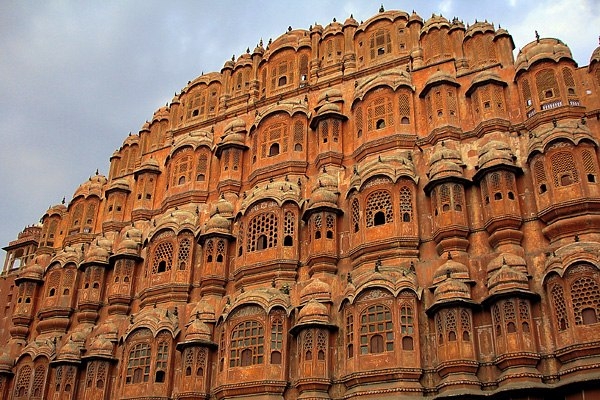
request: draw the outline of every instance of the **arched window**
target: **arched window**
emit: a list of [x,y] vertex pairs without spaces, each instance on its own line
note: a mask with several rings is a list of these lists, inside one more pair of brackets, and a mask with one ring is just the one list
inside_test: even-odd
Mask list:
[[265,128],[262,134],[261,154],[262,158],[272,157],[288,151],[288,141],[286,125],[283,123],[276,122]]
[[250,320],[238,324],[233,330],[231,335],[230,350],[230,367],[248,366],[263,363],[264,353],[264,329],[261,323],[257,321]]
[[555,283],[557,284],[552,285],[550,291],[554,314],[554,316],[558,330],[561,331],[565,330],[569,328],[569,321],[567,316],[565,300],[563,287],[559,283]]
[[151,349],[149,343],[136,343],[129,352],[127,364],[126,379],[126,384],[135,384],[149,381],[151,356]]
[[402,222],[409,222],[413,219],[412,201],[412,192],[410,188],[404,185],[400,190],[400,211],[402,218]]
[[555,187],[569,186],[570,185],[579,182],[579,176],[573,155],[570,151],[561,151],[552,155],[551,158],[552,173]]
[[600,314],[600,287],[596,279],[592,276],[582,276],[571,283],[571,295],[573,303],[573,309],[576,325],[586,325],[598,322],[598,317]]
[[361,354],[378,353],[393,351],[394,332],[391,312],[387,306],[383,305],[374,305],[369,307],[361,313],[360,320],[361,325],[360,328],[360,350]]
[[289,211],[286,211],[284,217],[284,240],[283,245],[287,247],[293,246],[294,241],[295,225],[295,217],[293,213]]
[[370,35],[370,58],[374,59],[380,56],[391,53],[392,48],[391,43],[391,37],[389,31],[383,29],[379,29]]
[[388,223],[393,222],[394,219],[393,214],[393,210],[391,198],[391,194],[386,190],[379,190],[370,194],[367,199],[366,216],[366,226],[371,227]]
[[352,201],[351,207],[352,215],[352,228],[355,233],[359,231],[360,227],[359,220],[360,222],[360,209],[358,199],[354,198]]
[[158,340],[156,356],[155,365],[155,376],[154,383],[164,383],[166,375],[169,356],[169,333],[160,333],[157,339]]
[[380,129],[393,126],[394,124],[394,116],[392,103],[390,98],[382,96],[380,96],[368,103],[367,110],[367,129],[369,132]]
[[540,102],[551,100],[560,97],[560,93],[558,85],[554,71],[550,69],[544,69],[536,74],[536,84],[539,98]]
[[154,253],[152,268],[152,272],[153,274],[165,272],[170,271],[173,261],[173,253],[174,247],[172,242],[168,241],[157,244]]
[[174,187],[190,182],[192,179],[192,149],[188,147],[178,151],[175,155],[170,169],[171,173],[171,186]]
[[273,364],[281,364],[282,362],[283,343],[284,321],[284,314],[277,310],[271,318],[271,335],[270,352],[271,350],[270,363]]
[[414,333],[414,329],[413,308],[408,304],[402,304],[400,308],[400,332],[402,336],[402,350],[414,350],[414,341],[413,337]]
[[268,212],[257,215],[253,218],[248,225],[247,232],[247,251],[252,252],[274,247],[277,246],[278,230],[278,223],[276,214],[272,212]]

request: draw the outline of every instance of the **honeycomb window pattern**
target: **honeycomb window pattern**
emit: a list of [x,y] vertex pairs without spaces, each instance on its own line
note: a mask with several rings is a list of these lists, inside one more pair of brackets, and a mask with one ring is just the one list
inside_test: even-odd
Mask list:
[[321,329],[320,328],[317,332],[317,358],[320,362],[321,361],[325,360],[326,351],[327,347],[327,334],[325,330]]
[[400,190],[400,211],[402,218],[402,222],[409,222],[413,219],[412,198],[412,193],[409,187],[403,186]]
[[568,329],[569,325],[569,321],[567,317],[566,307],[564,294],[564,290],[560,284],[554,284],[550,290],[552,303],[553,307],[558,330],[561,331]]
[[165,242],[159,243],[154,251],[154,254],[152,268],[152,273],[155,274],[170,271],[172,267],[173,259],[173,254],[174,248],[173,243],[169,241],[170,242]]
[[600,308],[600,288],[596,280],[589,276],[584,276],[572,282],[571,289],[571,295],[573,303],[573,309],[576,325],[585,325],[597,322]]
[[366,226],[369,227],[390,223],[394,220],[391,194],[385,190],[379,190],[370,194],[367,200],[366,215]]
[[544,69],[536,74],[536,84],[539,98],[540,102],[560,96],[558,85],[554,71],[550,69]]
[[277,216],[273,213],[269,212],[267,213],[263,213],[256,216],[252,219],[248,225],[247,232],[247,251],[251,252],[263,250],[269,248],[276,247],[278,243],[278,235]]
[[313,331],[309,329],[304,332],[303,337],[303,351],[304,361],[308,361],[312,360],[313,352]]

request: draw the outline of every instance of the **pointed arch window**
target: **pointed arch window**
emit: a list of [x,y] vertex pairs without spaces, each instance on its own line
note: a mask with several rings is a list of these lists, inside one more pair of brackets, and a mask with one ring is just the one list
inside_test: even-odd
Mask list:
[[394,333],[391,310],[386,306],[379,304],[368,307],[360,314],[360,354],[373,354],[393,351]]
[[392,200],[390,192],[386,190],[379,190],[370,194],[367,199],[366,216],[366,226],[371,227],[385,224],[393,222],[394,218],[393,211]]
[[264,329],[262,323],[252,320],[239,323],[233,330],[231,335],[230,350],[230,360],[229,358],[230,367],[240,367],[258,364],[262,364],[264,360]]

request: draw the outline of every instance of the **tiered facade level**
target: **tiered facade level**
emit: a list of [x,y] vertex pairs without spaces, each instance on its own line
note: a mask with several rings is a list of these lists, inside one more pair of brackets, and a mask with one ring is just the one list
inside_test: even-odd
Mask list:
[[484,21],[468,26],[435,15],[425,21],[416,14],[383,10],[362,24],[353,19],[289,32],[224,64],[222,71],[197,77],[112,155],[108,178],[97,174],[79,187],[68,204],[50,207],[39,226],[29,227],[5,248],[8,254],[0,282],[0,344],[0,399],[35,399],[398,399],[402,398],[583,399],[600,398],[600,47],[593,53],[588,67],[577,67],[568,47],[558,39],[537,38],[513,57],[514,44],[508,32]]

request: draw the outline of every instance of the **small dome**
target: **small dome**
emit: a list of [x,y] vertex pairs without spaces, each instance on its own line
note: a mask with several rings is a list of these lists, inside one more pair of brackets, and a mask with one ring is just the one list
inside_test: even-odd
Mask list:
[[490,32],[493,34],[495,33],[495,29],[494,26],[486,21],[476,21],[475,23],[467,28],[465,34],[465,38],[474,36],[477,33],[483,33]]
[[459,262],[455,261],[449,258],[445,263],[440,266],[435,272],[433,278],[433,284],[437,285],[446,280],[450,278],[453,279],[466,280],[470,280],[469,271],[467,266]]
[[479,152],[478,165],[479,169],[483,169],[498,165],[514,165],[514,160],[516,159],[509,145],[503,142],[494,140],[487,143],[480,148]]
[[345,20],[343,25],[345,26],[343,27],[358,27],[358,22],[354,19],[352,14],[351,13],[350,17]]
[[205,228],[207,233],[209,232],[218,231],[228,233],[230,233],[231,221],[224,217],[220,213],[216,213],[210,218],[206,224]]
[[157,160],[152,157],[141,162],[140,167],[135,170],[136,173],[147,171],[160,172],[160,166]]
[[121,236],[122,240],[118,243],[116,254],[122,254],[137,255],[142,243],[142,232],[134,226],[129,225],[122,229],[120,237]]
[[188,325],[185,337],[186,341],[198,340],[211,341],[211,330],[208,325],[198,318],[196,318]]
[[93,338],[89,347],[88,354],[96,356],[101,355],[109,357],[112,357],[113,349],[113,343],[109,340],[101,336]]
[[309,200],[310,208],[318,207],[320,206],[335,207],[337,208],[338,195],[330,190],[326,188],[320,188],[313,191],[313,192]]
[[442,302],[456,300],[458,299],[471,300],[470,289],[467,284],[461,281],[451,278],[446,280],[437,287],[434,292],[434,302]]
[[86,253],[84,258],[85,262],[89,262],[108,263],[108,259],[111,253],[112,245],[112,241],[104,236],[99,236],[91,243]]
[[7,353],[3,352],[1,353],[0,354],[0,373],[8,373],[12,372],[12,368],[14,364],[14,359]]
[[224,197],[220,197],[217,201],[211,204],[210,213],[209,215],[212,216],[218,213],[226,217],[232,217],[234,213],[234,208],[233,204]]
[[68,340],[60,349],[57,355],[57,360],[61,360],[80,361],[80,347],[77,343],[72,340]]
[[525,290],[529,290],[529,285],[527,277],[524,273],[515,269],[508,265],[504,264],[499,270],[492,274],[487,284],[490,294],[518,289]]
[[421,30],[421,35],[428,32],[430,29],[435,28],[440,29],[444,27],[449,28],[450,28],[450,23],[446,18],[441,15],[438,15],[432,14],[432,17],[427,20],[424,24]]
[[298,314],[298,324],[318,323],[327,324],[329,323],[329,314],[327,306],[321,303],[315,299],[311,299],[306,305],[306,306],[302,308]]
[[463,177],[463,170],[461,166],[452,160],[440,160],[431,166],[428,171],[430,181],[438,180],[442,178],[449,177]]
[[600,46],[593,51],[589,63],[590,70],[593,65],[594,64],[600,62]]
[[43,266],[38,263],[37,256],[33,263],[25,267],[21,272],[19,276],[20,279],[25,279],[39,281],[43,280],[43,275],[45,270]]
[[522,257],[515,254],[509,253],[502,253],[490,261],[487,266],[487,273],[490,274],[500,269],[503,265],[507,265],[525,274],[527,273],[527,265],[526,261]]
[[515,66],[517,74],[521,71],[527,70],[534,64],[545,59],[556,62],[564,58],[574,62],[571,51],[568,46],[559,39],[549,38],[541,38],[541,39],[531,42],[521,49],[516,59]]
[[331,301],[331,288],[327,283],[315,278],[307,285],[303,288],[300,292],[301,303],[305,303],[311,300],[326,301]]

